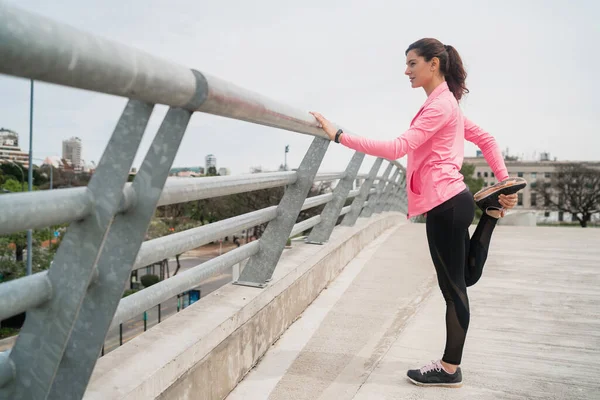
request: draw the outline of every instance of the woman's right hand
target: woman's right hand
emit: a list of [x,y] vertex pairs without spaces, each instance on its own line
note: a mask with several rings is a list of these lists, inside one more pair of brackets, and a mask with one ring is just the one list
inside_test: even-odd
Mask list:
[[334,141],[337,130],[338,130],[334,125],[318,112],[310,112],[317,120],[318,121],[320,126],[327,135],[331,141]]

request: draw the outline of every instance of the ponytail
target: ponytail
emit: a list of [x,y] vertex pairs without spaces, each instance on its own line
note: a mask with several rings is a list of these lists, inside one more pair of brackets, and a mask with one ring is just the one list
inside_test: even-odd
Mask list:
[[448,55],[444,71],[444,75],[448,85],[449,89],[453,94],[457,101],[460,101],[463,95],[470,92],[466,86],[466,80],[467,74],[464,69],[461,57],[455,48],[450,45],[443,45]]

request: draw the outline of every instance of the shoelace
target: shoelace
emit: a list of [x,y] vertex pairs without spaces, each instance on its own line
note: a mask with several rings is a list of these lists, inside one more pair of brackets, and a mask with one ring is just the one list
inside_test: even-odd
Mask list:
[[421,374],[425,374],[431,371],[436,370],[437,372],[441,372],[443,368],[440,361],[432,361],[430,364],[426,365],[421,368],[420,369]]

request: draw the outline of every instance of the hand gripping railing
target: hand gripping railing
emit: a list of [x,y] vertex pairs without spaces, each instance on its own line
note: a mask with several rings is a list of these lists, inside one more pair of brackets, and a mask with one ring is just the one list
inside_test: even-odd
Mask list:
[[[357,175],[365,155],[356,152],[344,172],[317,174],[330,142],[308,113],[289,107],[219,79],[12,7],[0,0],[0,73],[121,96],[129,98],[89,185],[83,188],[0,195],[0,235],[62,223],[71,223],[49,270],[0,285],[0,320],[26,311],[27,318],[13,349],[0,355],[0,399],[80,399],[83,395],[110,326],[119,324],[171,297],[197,286],[205,277],[248,259],[237,283],[263,288],[270,279],[288,238],[310,229],[309,243],[326,243],[340,217],[344,226],[354,226],[358,217],[386,211],[400,211],[405,207],[404,168],[395,161],[390,162],[382,176],[376,176],[384,160],[378,158],[367,175]],[[192,113],[198,111],[315,136],[297,171],[225,177],[178,179],[167,178]],[[287,188],[278,205],[164,237],[144,242],[145,233],[157,206],[283,186]],[[133,268],[150,264],[262,223],[269,223],[261,238],[121,300],[123,290]],[[164,104],[170,107],[133,182],[125,183],[155,104]],[[339,180],[332,193],[306,198],[314,181]],[[300,211],[326,203],[322,214],[297,223]],[[357,177],[365,180],[358,190],[351,190]],[[351,205],[344,207],[346,199],[354,198]]]

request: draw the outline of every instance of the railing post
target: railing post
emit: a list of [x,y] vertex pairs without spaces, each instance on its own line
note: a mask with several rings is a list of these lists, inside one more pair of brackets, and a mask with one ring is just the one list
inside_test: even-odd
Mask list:
[[[14,400],[33,399],[46,399],[49,393],[89,286],[94,284],[97,273],[96,267],[99,255],[105,245],[107,233],[118,210],[130,169],[152,111],[153,105],[130,99],[124,110],[102,157],[97,169],[88,186],[89,193],[95,199],[95,208],[93,213],[82,221],[72,222],[57,252],[52,266],[47,273],[52,287],[53,295],[50,301],[44,305],[28,310],[26,320],[10,356],[17,368],[17,377],[4,390],[11,394],[9,398]],[[96,358],[100,353],[102,348],[98,347]]]
[[[116,216],[107,236],[106,243],[99,258],[97,266],[99,277],[88,291],[50,392],[48,399],[73,400],[82,398],[90,378],[103,342],[123,293],[123,288],[129,276],[157,205],[158,201],[192,114],[190,111],[178,108],[171,108],[167,113],[133,182],[132,187],[136,196],[135,205],[126,212]],[[144,328],[146,325],[146,312],[144,312]]]
[[259,242],[260,247],[258,253],[251,257],[242,272],[239,281],[235,284],[257,287],[266,287],[266,282],[270,280],[306,198],[329,145],[330,140],[315,136],[297,171],[298,179],[294,184],[288,186],[278,207],[278,217],[269,223]]
[[383,211],[385,212],[392,211],[393,207],[397,200],[401,189],[401,183],[402,177],[398,177],[398,181],[393,189],[389,195],[387,200],[383,207]]
[[398,182],[397,187],[391,196],[390,200],[384,209],[384,211],[396,211],[398,208],[399,202],[402,195],[404,189],[405,177],[405,173],[403,170]]
[[377,185],[377,192],[370,196],[368,200],[368,204],[363,210],[360,217],[365,217],[367,218],[371,216],[376,207],[385,187],[390,173],[393,167],[391,162],[387,167],[383,175]]
[[407,213],[408,209],[407,208],[407,192],[406,187],[401,191],[398,203],[398,207],[399,211],[404,212],[402,213]]
[[389,196],[383,210],[386,211],[391,211],[395,203],[398,199],[402,190],[404,176],[404,172],[405,171],[401,170],[400,175],[392,192]]
[[398,176],[400,173],[400,169],[397,167],[390,181],[386,186],[383,191],[382,195],[380,196],[378,204],[375,206],[374,213],[377,214],[382,212],[391,194],[395,190],[397,183]]
[[335,226],[337,220],[344,205],[352,186],[353,182],[364,159],[365,154],[357,151],[353,156],[346,169],[344,178],[340,180],[334,191],[332,200],[328,202],[321,214],[321,222],[313,228],[307,239],[307,243],[316,244],[322,244],[328,240]]
[[369,194],[371,188],[383,161],[383,158],[377,158],[372,167],[367,178],[363,183],[360,188],[359,194],[354,200],[351,206],[350,212],[345,216],[341,223],[341,226],[353,226],[358,218],[363,208],[363,206]]
[[400,181],[401,177],[398,177],[394,182],[394,184],[392,188],[389,192],[384,200],[382,205],[381,206],[381,212],[385,212],[389,211],[391,206],[395,200],[399,190]]

